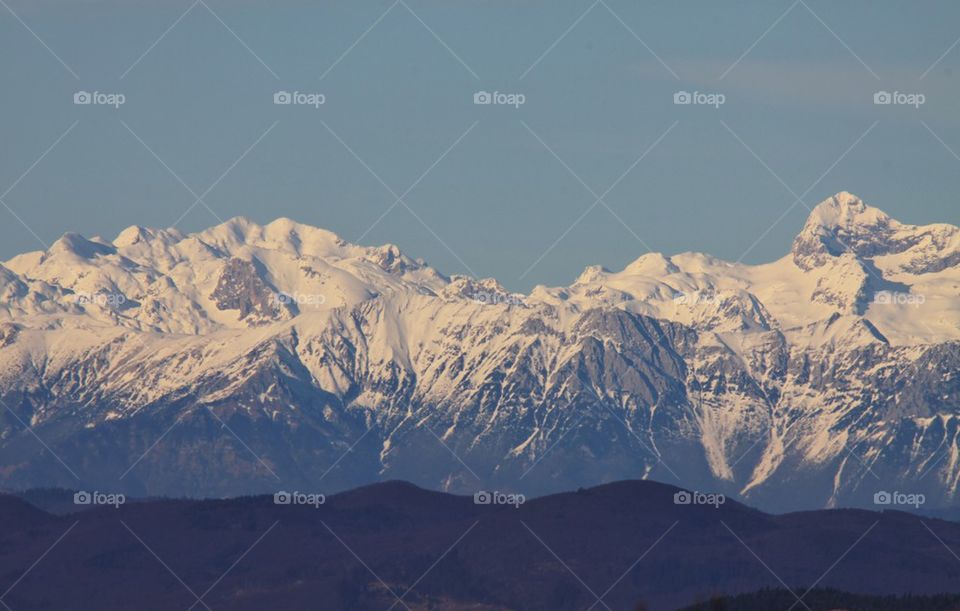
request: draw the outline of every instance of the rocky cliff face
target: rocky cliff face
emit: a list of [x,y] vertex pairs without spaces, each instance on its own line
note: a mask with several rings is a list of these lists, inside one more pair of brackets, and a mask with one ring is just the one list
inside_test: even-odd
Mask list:
[[733,495],[773,510],[870,503],[877,490],[923,492],[929,505],[954,505],[960,471],[957,430],[960,413],[960,303],[957,229],[947,226],[914,227],[901,224],[849,194],[839,194],[817,207],[786,258],[760,267],[731,264],[698,254],[645,255],[619,273],[591,267],[569,288],[538,287],[529,295],[513,295],[494,281],[445,276],[391,247],[353,247],[331,233],[282,219],[262,228],[240,218],[196,235],[130,228],[109,245],[70,235],[47,252],[23,254],[0,266],[0,482],[9,487],[80,486],[145,494],[217,496],[296,488],[332,491],[393,477],[456,492],[509,487],[530,495],[627,478],[650,478]]

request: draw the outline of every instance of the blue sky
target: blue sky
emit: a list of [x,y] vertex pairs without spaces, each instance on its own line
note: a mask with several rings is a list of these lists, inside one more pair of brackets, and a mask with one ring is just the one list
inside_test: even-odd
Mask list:
[[[812,206],[835,191],[850,190],[905,222],[960,222],[960,80],[960,5],[954,2],[625,2],[389,1],[316,3],[204,0],[89,0],[82,2],[8,0],[0,10],[0,72],[4,92],[0,128],[0,192],[10,211],[0,206],[0,259],[50,243],[67,230],[111,238],[131,224],[198,230],[239,214],[264,223],[282,215],[331,229],[347,240],[370,244],[392,243],[446,272],[495,276],[511,289],[527,290],[535,284],[568,284],[589,264],[619,268],[651,249],[671,254],[692,249],[750,263],[771,260],[785,253]],[[124,94],[122,107],[73,104],[75,91]],[[323,106],[274,105],[275,91],[324,94]],[[523,94],[524,105],[475,105],[475,91]],[[876,91],[923,94],[921,106],[873,104]],[[722,106],[674,104],[677,91],[723,94]]]

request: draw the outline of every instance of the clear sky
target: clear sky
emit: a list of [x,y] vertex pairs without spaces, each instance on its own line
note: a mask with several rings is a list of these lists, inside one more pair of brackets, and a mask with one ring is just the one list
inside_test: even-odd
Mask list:
[[[0,198],[13,213],[0,205],[0,259],[50,243],[68,230],[111,238],[132,224],[198,230],[239,214],[265,224],[280,215],[333,230],[349,241],[372,244],[392,243],[446,272],[493,276],[515,290],[570,283],[588,264],[617,269],[651,249],[669,254],[696,249],[730,260],[767,261],[783,255],[813,205],[836,191],[849,190],[907,223],[960,222],[960,157],[960,100],[960,2],[946,1],[822,1],[694,2],[422,0],[318,3],[254,0],[7,0],[0,4]],[[273,104],[276,91],[324,94],[322,106]],[[474,104],[474,93],[480,91],[523,94],[523,105]],[[922,106],[873,104],[877,91],[924,95]],[[122,106],[73,103],[76,91],[123,94]],[[677,91],[724,95],[722,106],[674,104]]]

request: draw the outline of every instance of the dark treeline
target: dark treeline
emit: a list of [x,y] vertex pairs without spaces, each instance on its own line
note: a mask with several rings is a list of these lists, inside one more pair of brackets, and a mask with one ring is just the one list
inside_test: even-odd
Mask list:
[[[695,604],[684,608],[679,611],[770,611],[770,609],[787,609],[796,603],[794,609],[803,609],[807,607],[814,611],[960,611],[960,594],[881,596],[855,594],[832,589],[815,589],[803,596],[804,588],[794,589],[797,594],[801,595],[806,607],[797,602],[796,597],[785,589],[766,589],[755,592],[725,597],[716,597],[708,601]],[[638,609],[645,608],[641,604]]]

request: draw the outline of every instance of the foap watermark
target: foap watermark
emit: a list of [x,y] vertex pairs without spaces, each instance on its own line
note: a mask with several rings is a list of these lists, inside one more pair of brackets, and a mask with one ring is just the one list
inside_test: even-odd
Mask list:
[[697,291],[699,292],[687,293],[681,292],[674,296],[673,300],[675,304],[682,305],[713,304],[718,304],[722,299],[714,293]]
[[470,297],[475,302],[486,305],[522,305],[523,301],[519,296],[512,294],[505,294],[481,291],[473,293]]
[[273,500],[275,505],[296,505],[311,506],[318,509],[320,505],[325,504],[326,498],[324,494],[320,493],[308,493],[296,491],[292,492],[283,491],[279,491],[274,494]]
[[312,305],[316,306],[323,305],[326,300],[325,295],[321,294],[306,293],[292,292],[294,293],[279,292],[271,295],[271,301],[276,304],[285,305]]
[[295,91],[294,92],[284,91],[278,91],[273,94],[273,101],[275,105],[313,106],[314,108],[318,108],[326,103],[326,98],[325,94],[315,92],[311,93]]
[[925,296],[921,294],[915,294],[903,292],[889,291],[878,291],[874,297],[874,303],[882,305],[896,305],[901,306],[908,305],[918,307],[926,301]]
[[673,94],[673,100],[675,105],[687,105],[710,106],[717,108],[725,103],[726,97],[724,94],[715,92],[704,92],[696,91],[692,92],[684,91],[678,91]]
[[506,93],[497,91],[491,92],[481,90],[473,93],[473,101],[475,105],[499,105],[512,106],[517,109],[526,102],[526,96],[521,93]]
[[696,491],[690,491],[682,490],[677,492],[673,496],[673,501],[675,505],[708,505],[717,508],[725,503],[726,499],[724,494],[718,493],[707,493]]
[[125,95],[121,93],[109,93],[96,91],[92,92],[82,91],[78,91],[73,94],[73,101],[75,105],[94,105],[111,106],[118,108],[125,103],[126,99]]
[[873,96],[874,105],[890,105],[911,106],[917,108],[925,103],[926,99],[925,95],[921,93],[910,93],[895,91],[891,92],[885,91],[876,91]]
[[501,505],[512,506],[517,509],[526,502],[526,498],[523,494],[513,493],[508,493],[497,491],[479,491],[474,494],[474,503],[477,505]]
[[124,494],[118,493],[106,493],[98,491],[89,492],[87,491],[78,491],[73,496],[73,501],[75,505],[85,505],[112,506],[117,509],[126,502],[126,498]]
[[127,300],[126,296],[120,293],[108,293],[110,292],[92,293],[79,292],[74,294],[74,301],[79,305],[98,305],[104,307],[116,308],[124,304]]
[[875,505],[911,506],[915,508],[918,508],[925,503],[925,495],[918,493],[905,493],[896,491],[892,492],[882,491],[877,491],[872,498]]

